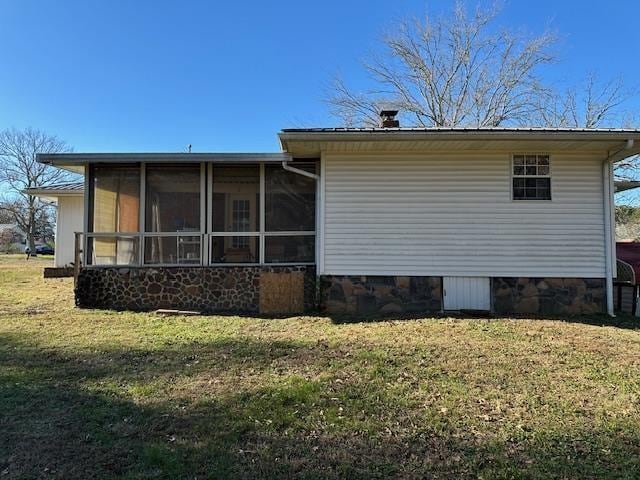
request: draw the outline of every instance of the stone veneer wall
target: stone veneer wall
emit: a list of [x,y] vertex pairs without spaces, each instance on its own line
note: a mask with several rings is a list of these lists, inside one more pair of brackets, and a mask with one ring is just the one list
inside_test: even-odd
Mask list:
[[605,280],[601,278],[531,278],[523,277],[519,278],[501,277],[492,279],[493,311],[497,314],[556,314],[560,315],[567,314],[572,315],[604,312],[606,296]]
[[323,276],[321,280],[321,309],[330,314],[358,314],[369,315],[382,314],[431,312],[440,311],[442,307],[442,281],[440,277],[380,276]]
[[[304,273],[304,307],[306,312],[316,310],[316,285],[315,266],[249,266],[244,267],[114,267],[84,268],[80,270],[75,292],[77,306],[88,308],[105,308],[119,310],[150,310],[166,308],[206,312],[259,313],[260,272],[273,272],[286,273],[300,271]],[[442,277],[388,276],[322,276],[320,287],[320,306],[323,311],[330,314],[360,314],[364,315],[437,312],[442,310]],[[492,309],[495,314],[585,314],[604,312],[606,293],[604,279],[500,277],[492,279]]]
[[273,266],[219,267],[210,266],[205,267],[112,267],[84,268],[80,270],[75,292],[76,305],[80,307],[146,311],[164,308],[204,312],[259,313],[260,272],[277,272],[281,273],[304,272],[304,311],[316,310],[316,285],[315,266]]

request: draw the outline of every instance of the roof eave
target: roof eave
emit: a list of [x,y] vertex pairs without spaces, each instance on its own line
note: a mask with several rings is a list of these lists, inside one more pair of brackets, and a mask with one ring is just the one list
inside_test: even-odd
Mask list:
[[93,163],[136,163],[140,162],[161,163],[179,163],[222,162],[226,163],[265,162],[279,162],[291,160],[291,156],[283,151],[276,153],[76,153],[54,154],[37,154],[37,161],[41,163],[61,167],[77,166]]
[[24,189],[23,193],[30,195],[38,196],[43,197],[50,197],[73,196],[82,196],[84,193],[84,189],[80,190],[55,190],[34,188],[32,189]]
[[[282,149],[291,152],[290,142],[317,142],[382,141],[391,142],[414,141],[541,141],[549,142],[562,141],[598,141],[612,143],[622,146],[631,139],[634,143],[632,148],[626,148],[624,153],[626,157],[640,153],[640,130],[632,129],[582,129],[578,130],[510,129],[499,130],[493,129],[415,129],[389,128],[391,129],[343,130],[285,129],[278,134]],[[607,147],[603,146],[602,151],[611,151],[611,144]]]
[[386,129],[375,129],[359,131],[340,130],[336,131],[317,131],[300,129],[302,130],[282,130],[278,135],[282,145],[289,140],[340,140],[344,141],[364,139],[375,140],[380,139],[387,140],[443,140],[450,139],[461,140],[465,139],[472,140],[516,140],[520,139],[541,140],[625,140],[629,139],[640,140],[640,130],[578,130],[574,131],[566,130],[420,130]]

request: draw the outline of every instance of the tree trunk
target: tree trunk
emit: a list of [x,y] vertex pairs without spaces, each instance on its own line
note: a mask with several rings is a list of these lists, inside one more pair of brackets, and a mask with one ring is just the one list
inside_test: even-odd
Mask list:
[[29,203],[29,223],[27,235],[28,235],[28,241],[30,252],[30,256],[35,257],[37,256],[35,245],[35,209],[33,203],[33,199],[31,199]]

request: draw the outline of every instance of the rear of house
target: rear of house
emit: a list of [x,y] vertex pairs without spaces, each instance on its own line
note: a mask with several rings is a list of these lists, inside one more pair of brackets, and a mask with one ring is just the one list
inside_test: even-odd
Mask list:
[[211,312],[294,313],[319,309],[330,314],[423,313],[453,310],[490,310],[496,313],[579,314],[611,310],[611,282],[615,274],[615,250],[613,246],[613,162],[637,153],[640,134],[637,130],[443,129],[374,128],[370,129],[288,129],[279,134],[283,152],[259,154],[77,154],[41,155],[40,161],[85,173],[85,219],[81,237],[82,265],[77,279],[76,298],[79,306],[125,309],[176,308]]

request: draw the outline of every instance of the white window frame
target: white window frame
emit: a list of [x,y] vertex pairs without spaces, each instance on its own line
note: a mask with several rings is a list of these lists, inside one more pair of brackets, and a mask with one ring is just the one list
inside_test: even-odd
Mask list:
[[[550,202],[553,200],[552,175],[552,155],[545,153],[539,153],[524,152],[520,153],[514,153],[511,155],[510,168],[510,196],[512,202]],[[514,193],[514,180],[519,178],[549,178],[549,198],[515,198]],[[539,167],[538,162],[539,157],[547,157],[548,161],[548,174],[538,174],[536,170],[536,175],[526,174],[526,157],[535,156],[536,158],[536,168]],[[525,169],[525,173],[521,174],[515,174],[515,161],[516,157],[523,157],[525,163],[522,165]]]

